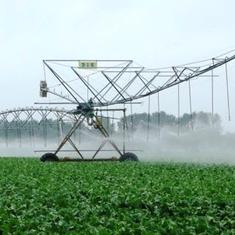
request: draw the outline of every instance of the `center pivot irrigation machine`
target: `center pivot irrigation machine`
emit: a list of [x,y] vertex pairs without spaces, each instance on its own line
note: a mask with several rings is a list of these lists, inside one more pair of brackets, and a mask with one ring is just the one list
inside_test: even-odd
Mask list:
[[[178,117],[179,115],[180,84],[184,82],[188,82],[189,93],[190,113],[192,113],[191,94],[191,80],[201,77],[206,77],[211,79],[212,89],[212,115],[213,113],[213,80],[217,75],[214,74],[214,70],[224,65],[228,111],[230,120],[229,84],[227,64],[235,59],[234,50],[208,60],[199,61],[183,65],[157,69],[149,69],[142,66],[138,65],[131,60],[43,60],[44,78],[40,83],[40,97],[47,98],[47,102],[38,102],[34,104],[67,106],[67,108],[59,111],[57,109],[57,116],[62,113],[62,116],[70,116],[73,120],[72,126],[63,137],[56,149],[41,156],[42,161],[74,160],[79,161],[108,160],[129,160],[138,161],[135,150],[126,150],[126,131],[127,127],[126,114],[126,107],[140,103],[141,98],[150,97],[150,95],[157,94],[159,104],[159,93],[162,91],[174,86],[178,86]],[[72,137],[81,126],[96,130],[103,136],[99,146],[95,149],[82,150]],[[113,140],[108,129],[101,120],[104,113],[118,113],[122,115],[122,147]],[[20,119],[21,112],[26,112],[28,121],[32,116],[32,109],[25,110],[25,109],[14,111],[11,110],[0,113],[0,118],[4,124],[4,128],[8,122],[7,118],[10,113],[14,114],[14,121]],[[60,152],[67,152],[63,147],[68,143],[72,146],[72,150],[67,151],[73,151],[78,154],[79,158],[74,159],[61,159],[57,157]],[[97,154],[101,151],[114,151],[118,152],[119,158],[97,158]],[[41,111],[44,120],[48,114],[54,109],[44,109],[44,113]],[[93,152],[92,156],[88,158],[83,155],[87,151]],[[105,150],[104,147],[107,143],[112,146],[112,150]],[[150,109],[150,98],[148,106]]]

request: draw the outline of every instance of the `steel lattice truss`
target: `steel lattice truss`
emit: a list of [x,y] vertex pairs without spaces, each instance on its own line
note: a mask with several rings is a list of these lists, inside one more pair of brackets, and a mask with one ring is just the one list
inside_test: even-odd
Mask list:
[[[3,135],[6,145],[8,145],[8,141],[11,135],[11,134],[15,133],[19,143],[21,146],[22,135],[25,135],[27,131],[29,138],[32,145],[32,139],[38,135],[39,129],[40,125],[42,129],[42,136],[44,140],[44,145],[47,146],[47,137],[49,129],[52,128],[57,130],[58,139],[60,139],[62,134],[63,130],[64,123],[69,123],[73,124],[76,120],[76,117],[72,114],[63,109],[49,108],[40,108],[29,107],[25,108],[21,108],[10,110],[0,112],[0,131]],[[56,128],[52,125],[56,124],[57,126]],[[56,122],[50,122],[54,120]]]
[[64,109],[48,108],[38,108],[31,107],[27,108],[22,108],[10,110],[8,110],[0,112],[0,128],[3,129],[15,129],[17,128],[22,129],[31,121],[37,121],[39,125],[41,124],[50,118],[55,119],[59,121],[68,121],[73,122],[76,120],[75,116],[69,113],[65,110]]
[[[74,104],[85,103],[89,100],[92,100],[95,106],[106,106],[116,104],[131,102],[134,100],[154,94],[194,78],[202,77],[211,77],[211,71],[235,59],[235,56],[226,56],[222,57],[217,57],[212,59],[186,65],[160,69],[146,69],[145,67],[135,66],[133,60],[95,60],[96,66],[95,68],[84,68],[80,66],[81,60],[44,60],[45,78],[47,77],[48,87],[44,88],[40,90],[67,101],[63,103]],[[53,79],[48,79],[48,77],[52,77]],[[59,103],[58,99],[55,103]],[[51,84],[52,80],[55,82]]]
[[[40,82],[40,93],[41,97],[49,97],[49,102],[40,104],[63,104],[76,105],[76,109],[70,109],[67,111],[62,109],[36,108],[30,108],[10,110],[4,112],[0,112],[0,129],[4,130],[6,139],[8,130],[16,128],[18,137],[21,137],[20,130],[29,128],[28,124],[32,126],[34,119],[40,124],[43,124],[46,131],[46,122],[52,116],[58,120],[69,120],[73,124],[63,138],[57,148],[53,153],[48,153],[42,156],[42,161],[49,158],[58,159],[56,154],[63,150],[66,143],[70,144],[75,152],[84,160],[81,150],[72,138],[78,128],[81,128],[84,122],[90,128],[96,129],[103,136],[103,140],[92,156],[92,161],[108,142],[112,147],[120,156],[120,158],[124,157],[126,153],[125,139],[126,125],[126,108],[121,109],[116,107],[112,109],[103,107],[113,105],[131,103],[135,100],[155,94],[184,82],[189,81],[194,78],[205,77],[210,77],[213,84],[214,70],[225,65],[229,116],[230,116],[230,111],[228,85],[227,63],[235,59],[235,55],[224,54],[210,60],[206,60],[179,66],[173,66],[169,68],[153,69],[148,69],[142,66],[137,65],[131,60],[44,60],[44,80]],[[104,111],[123,112],[123,138],[122,149],[115,144],[102,122],[98,113]],[[178,99],[178,117],[179,115],[179,97]],[[179,85],[178,87],[178,98],[179,96]]]

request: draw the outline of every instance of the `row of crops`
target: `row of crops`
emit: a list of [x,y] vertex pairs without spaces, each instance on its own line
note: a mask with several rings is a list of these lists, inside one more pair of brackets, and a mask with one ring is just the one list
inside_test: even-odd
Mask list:
[[0,230],[5,234],[132,234],[235,234],[235,167],[225,166],[218,166],[164,163],[153,164],[141,163],[121,163],[117,162],[103,163],[48,163],[44,164],[35,159],[11,158],[0,158]]

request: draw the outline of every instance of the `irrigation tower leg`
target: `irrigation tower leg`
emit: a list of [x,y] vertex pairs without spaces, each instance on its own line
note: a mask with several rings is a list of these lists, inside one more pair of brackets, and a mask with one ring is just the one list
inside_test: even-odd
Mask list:
[[80,115],[77,120],[72,127],[68,133],[64,138],[58,147],[54,154],[56,155],[67,142],[69,142],[77,153],[78,153],[81,158],[83,159],[83,157],[81,153],[71,139],[71,137],[73,134],[82,123],[84,121],[85,117],[85,116]]
[[101,144],[93,156],[92,158],[93,160],[96,156],[104,146],[108,141],[119,154],[121,156],[123,155],[119,148],[117,146],[113,141],[109,139],[109,135],[105,128],[104,127],[102,123],[103,122],[100,122],[97,116],[95,116],[96,120],[96,124],[95,124],[97,129],[100,131],[105,138],[105,139]]

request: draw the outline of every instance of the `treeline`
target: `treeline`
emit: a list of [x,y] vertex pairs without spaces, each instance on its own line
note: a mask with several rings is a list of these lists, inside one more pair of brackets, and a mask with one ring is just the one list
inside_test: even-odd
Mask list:
[[[179,126],[186,129],[189,128],[200,128],[213,125],[214,127],[221,128],[221,119],[219,115],[217,114],[212,115],[211,113],[205,112],[194,112],[191,114],[186,113],[179,117],[179,118],[174,115],[161,111],[162,112],[155,112],[151,114],[143,113],[138,113],[130,115],[129,114],[126,118],[127,126],[133,128],[133,130],[135,130],[139,128],[146,128],[149,126],[154,126],[152,125],[163,127],[172,127]],[[123,124],[123,118],[118,124],[118,129],[121,129]]]
[[[143,113],[137,113],[130,115],[126,115],[126,127],[131,131],[135,131],[142,128],[144,129],[156,127],[157,128],[161,128],[168,127],[175,128],[179,127],[183,130],[187,130],[193,128],[199,128],[213,125],[218,128],[221,128],[221,120],[220,115],[216,114],[212,117],[211,113],[203,112],[195,112],[191,114],[184,113],[179,119],[174,115],[161,111],[160,113],[156,112],[151,114]],[[69,130],[72,127],[73,123],[47,119],[48,120],[38,121],[35,120],[31,121],[13,121],[9,123],[4,122],[0,122],[0,138],[10,138],[8,139],[17,138],[22,138],[25,136],[36,136],[42,138],[52,138],[59,137],[63,134],[66,134]],[[113,119],[110,117],[100,117],[100,121],[102,121],[103,125],[107,131],[111,134],[120,133],[123,129],[123,117],[119,120]],[[89,131],[91,134],[97,131],[91,128],[90,128],[83,123],[74,135],[81,135],[81,132],[84,133]]]

